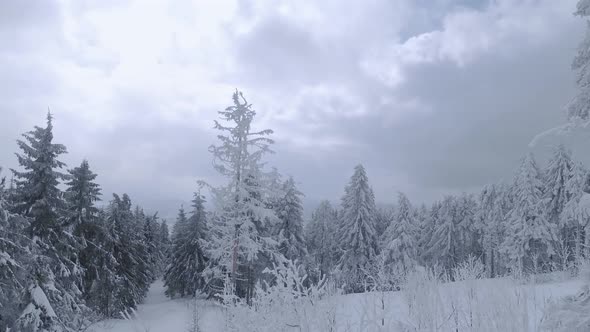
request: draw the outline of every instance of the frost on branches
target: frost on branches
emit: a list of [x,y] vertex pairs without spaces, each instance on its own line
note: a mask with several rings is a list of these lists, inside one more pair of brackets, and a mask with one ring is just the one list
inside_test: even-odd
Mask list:
[[397,210],[393,221],[386,231],[385,236],[384,247],[380,254],[380,260],[384,267],[391,276],[403,276],[411,272],[417,264],[417,250],[416,246],[417,242],[417,225],[410,201],[403,193],[399,193]]
[[[214,219],[211,224],[212,243],[210,252],[213,263],[211,271],[218,285],[223,283],[226,274],[229,275],[237,295],[251,300],[257,278],[265,265],[260,262],[272,260],[276,243],[272,238],[272,231],[268,225],[276,222],[275,212],[267,204],[272,194],[269,185],[269,173],[264,171],[263,156],[271,152],[270,146],[274,142],[268,137],[273,131],[268,129],[259,131],[252,130],[252,123],[256,114],[241,92],[236,91],[233,95],[233,105],[219,112],[220,120],[215,122],[215,128],[220,131],[218,145],[212,145],[209,150],[213,155],[215,169],[228,180],[227,185],[211,189],[216,207]],[[218,292],[225,287],[220,286]]]
[[346,292],[361,292],[367,289],[367,276],[373,268],[377,252],[377,238],[375,230],[375,207],[374,194],[369,184],[367,175],[363,166],[359,165],[355,167],[354,173],[345,189],[345,194],[342,199],[342,213],[339,232],[339,243],[342,249],[342,255],[339,266],[339,278]]
[[549,255],[553,253],[552,244],[555,238],[555,226],[548,221],[543,209],[543,186],[542,179],[533,156],[529,154],[524,158],[514,181],[514,206],[509,215],[506,237],[502,249],[515,264],[523,271],[537,272],[539,265],[548,264]]

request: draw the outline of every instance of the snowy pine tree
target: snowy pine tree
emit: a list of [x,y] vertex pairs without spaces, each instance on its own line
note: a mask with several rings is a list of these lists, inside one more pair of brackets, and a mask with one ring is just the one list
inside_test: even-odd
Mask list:
[[301,200],[302,193],[296,188],[295,181],[291,177],[284,182],[281,191],[285,194],[278,200],[274,209],[279,220],[274,232],[277,234],[278,247],[279,251],[287,260],[294,261],[300,260],[305,256],[307,252],[303,235],[303,208]]
[[86,296],[90,289],[103,268],[98,262],[105,254],[99,244],[100,234],[101,230],[98,218],[99,211],[96,207],[94,203],[100,200],[101,190],[99,185],[94,182],[97,176],[90,169],[88,161],[84,160],[79,167],[69,170],[70,175],[65,194],[66,202],[66,221],[65,225],[68,229],[72,230],[74,235],[81,241],[82,247],[79,253],[79,261],[81,266],[85,272],[84,276],[83,291]]
[[14,195],[15,204],[14,209],[29,219],[28,233],[32,239],[30,246],[31,256],[31,263],[28,267],[29,276],[24,299],[26,305],[16,323],[17,329],[25,330],[30,329],[35,330],[43,328],[49,331],[59,331],[64,325],[73,327],[81,324],[82,314],[85,310],[81,296],[83,270],[79,264],[78,252],[81,244],[72,234],[64,229],[65,204],[62,191],[58,188],[59,180],[68,178],[57,170],[66,165],[58,160],[59,155],[66,152],[65,146],[53,143],[52,116],[48,112],[46,128],[37,127],[32,131],[23,135],[25,139],[16,141],[23,152],[17,155],[18,161],[23,171],[12,170],[17,182]]
[[216,207],[216,216],[212,222],[212,240],[211,257],[214,262],[215,278],[220,281],[226,280],[225,275],[229,274],[236,294],[249,302],[252,297],[257,277],[267,264],[262,263],[261,259],[268,260],[276,246],[266,223],[275,221],[276,217],[268,203],[270,187],[268,183],[269,175],[263,170],[264,166],[263,158],[265,154],[271,153],[270,146],[273,142],[268,136],[272,134],[272,130],[253,131],[252,124],[256,113],[240,92],[236,91],[233,95],[233,105],[219,112],[221,120],[228,124],[227,125],[215,120],[215,128],[221,132],[218,136],[221,145],[211,145],[210,150],[214,157],[214,166],[219,173],[228,179],[227,185],[213,189],[214,200]]
[[431,236],[425,256],[432,264],[435,263],[441,264],[448,272],[456,267],[459,262],[459,255],[460,247],[458,231],[457,204],[457,198],[449,195],[444,198],[436,212],[437,214],[437,219],[434,230]]
[[481,192],[479,198],[479,208],[476,217],[478,221],[477,227],[481,235],[481,243],[483,251],[483,259],[486,270],[488,276],[493,278],[502,273],[503,269],[502,258],[500,254],[500,250],[504,237],[508,213],[512,207],[508,198],[508,187],[502,184],[496,185],[487,185]]
[[[9,204],[7,200],[7,194],[5,186],[5,178],[1,178],[0,181],[0,318],[0,331],[5,331],[12,325],[19,314],[18,308],[21,301],[20,296],[25,290],[23,286],[26,285],[26,274],[25,267],[28,263],[27,251],[28,239],[22,236],[25,232],[27,226],[28,220],[18,215],[9,212]],[[0,174],[2,170],[0,167]]]
[[100,289],[104,292],[110,291],[114,292],[109,298],[112,302],[109,306],[109,312],[113,315],[125,312],[131,308],[135,308],[144,298],[152,279],[148,268],[149,264],[146,260],[148,257],[146,247],[143,241],[142,223],[143,213],[138,209],[137,213],[132,213],[132,204],[129,196],[125,194],[121,197],[113,193],[113,199],[110,203],[107,210],[107,223],[111,229],[113,242],[110,250],[116,263],[115,267],[116,283],[112,289]]
[[207,261],[206,255],[204,250],[207,246],[207,219],[204,206],[204,199],[200,194],[196,193],[193,202],[193,211],[191,217],[187,218],[183,208],[180,209],[173,233],[169,262],[164,275],[165,286],[167,287],[166,294],[171,297],[178,295],[182,297],[187,296],[195,296],[197,291],[203,291],[205,287],[205,279],[203,274]]
[[377,252],[377,236],[375,232],[375,205],[373,192],[369,184],[367,175],[363,166],[359,165],[355,167],[354,173],[345,189],[345,194],[342,200],[342,214],[340,223],[339,240],[343,253],[338,267],[341,281],[346,292],[360,292],[366,289],[366,276],[373,268]]
[[565,207],[571,198],[567,190],[566,185],[573,175],[574,163],[571,157],[571,153],[562,145],[558,145],[554,152],[553,156],[550,160],[544,175],[545,183],[543,190],[544,196],[545,211],[547,220],[558,228],[559,236],[557,240],[559,241],[558,245],[563,246],[568,250],[573,250],[574,245],[573,226],[567,223],[568,219],[562,218],[562,213]]
[[535,272],[534,268],[548,262],[548,255],[552,253],[552,243],[554,239],[555,227],[547,220],[543,210],[543,186],[540,173],[533,157],[530,153],[524,158],[514,181],[514,208],[509,212],[508,226],[502,249],[508,256],[520,269]]
[[312,218],[306,227],[306,237],[307,247],[316,265],[319,269],[319,278],[331,274],[335,265],[336,257],[336,253],[338,246],[336,235],[338,223],[338,216],[336,211],[332,206],[329,201],[322,201],[312,214]]
[[417,263],[417,223],[411,203],[405,194],[399,192],[397,209],[391,224],[387,229],[384,236],[384,246],[380,256],[381,263],[387,272],[392,278],[404,276],[413,270]]

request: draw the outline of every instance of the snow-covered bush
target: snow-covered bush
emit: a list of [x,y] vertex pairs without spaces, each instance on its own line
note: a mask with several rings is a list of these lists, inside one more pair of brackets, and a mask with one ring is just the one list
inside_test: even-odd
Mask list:
[[273,281],[272,284],[262,283],[257,286],[256,293],[252,302],[252,306],[248,306],[239,299],[233,298],[224,299],[226,319],[226,330],[232,331],[336,331],[336,317],[332,295],[338,294],[336,288],[324,278],[317,284],[307,285],[307,275],[302,273],[302,269],[289,260],[285,264],[281,264],[272,269],[267,269],[263,272],[269,275]]

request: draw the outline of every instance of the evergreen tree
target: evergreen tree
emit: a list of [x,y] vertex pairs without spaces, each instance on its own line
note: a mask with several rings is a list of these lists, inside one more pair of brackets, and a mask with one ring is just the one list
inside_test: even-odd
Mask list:
[[522,268],[530,269],[548,261],[548,255],[552,253],[552,242],[554,238],[554,225],[550,224],[545,217],[542,204],[543,186],[540,173],[532,155],[528,154],[524,159],[514,181],[514,206],[509,215],[508,227],[502,249],[508,256]]
[[562,145],[558,145],[551,159],[545,172],[545,184],[543,189],[546,218],[549,222],[558,227],[559,233],[559,245],[563,245],[568,249],[573,249],[573,236],[572,225],[568,224],[566,219],[562,217],[562,213],[566,205],[571,198],[567,190],[566,185],[571,178],[574,167],[570,152]]
[[98,208],[95,207],[95,202],[100,201],[101,190],[99,185],[94,182],[97,176],[91,170],[87,160],[83,160],[80,166],[69,171],[69,182],[66,183],[68,187],[65,196],[67,203],[68,217],[70,218],[69,225],[73,224],[74,228],[78,234],[83,234],[86,228],[91,226],[98,213]]
[[366,276],[372,269],[374,265],[377,252],[377,237],[375,233],[375,205],[373,192],[369,185],[368,178],[362,165],[357,165],[349,183],[345,189],[345,194],[342,200],[342,215],[339,239],[343,252],[339,266],[340,277],[346,292],[360,292],[366,289]]
[[416,258],[420,263],[423,254],[425,250],[425,244],[428,243],[424,241],[424,239],[428,233],[428,229],[432,226],[432,222],[430,219],[430,213],[426,205],[422,204],[416,211],[415,216],[416,214],[417,231],[416,238],[417,254]]
[[568,225],[573,233],[574,247],[574,258],[578,264],[582,256],[582,249],[584,245],[584,239],[586,235],[585,229],[587,225],[587,220],[585,217],[584,208],[580,209],[582,197],[584,196],[588,178],[588,170],[580,163],[574,163],[572,170],[570,179],[566,183],[566,194],[569,199],[562,212],[561,217],[563,224]]
[[337,228],[338,218],[336,210],[332,206],[329,201],[322,201],[312,214],[312,218],[306,228],[306,235],[307,247],[317,266],[320,272],[320,277],[330,274],[335,266],[336,254],[338,247],[335,236]]
[[502,270],[502,259],[500,253],[500,249],[504,237],[506,220],[511,207],[512,209],[508,196],[508,187],[502,184],[497,185],[489,185],[484,187],[479,197],[479,208],[476,217],[478,221],[477,227],[482,235],[483,260],[488,276],[493,278],[500,274]]
[[417,264],[417,224],[410,201],[405,194],[399,192],[397,210],[392,224],[386,229],[384,247],[380,255],[381,262],[389,275],[393,277],[405,275],[414,269]]
[[9,212],[9,204],[7,200],[7,193],[5,187],[5,178],[1,178],[0,181],[0,331],[6,331],[14,322],[18,316],[18,309],[21,302],[20,296],[25,290],[26,276],[24,268],[28,263],[27,251],[28,239],[22,235],[27,226],[28,220],[18,215]]
[[158,270],[164,273],[167,265],[167,261],[170,254],[170,236],[168,226],[166,220],[162,220],[158,232],[158,237],[159,251],[161,254],[162,259],[159,263]]
[[82,248],[79,253],[79,262],[85,272],[83,286],[83,290],[86,296],[90,288],[101,271],[97,270],[103,268],[98,262],[104,254],[98,244],[99,237],[101,230],[98,221],[98,215],[99,211],[95,206],[95,202],[99,201],[101,193],[100,186],[94,182],[97,176],[90,169],[88,161],[84,160],[79,167],[69,170],[70,175],[65,195],[67,212],[66,216],[66,224],[69,229],[73,229],[73,233],[82,241]]
[[109,312],[116,313],[124,312],[130,308],[135,308],[144,298],[146,294],[152,278],[148,269],[147,252],[143,240],[143,234],[141,224],[138,220],[145,217],[139,208],[135,214],[131,211],[132,205],[129,196],[125,194],[121,197],[113,193],[113,200],[111,201],[107,210],[107,221],[112,230],[112,238],[114,241],[110,250],[116,264],[116,286],[112,288],[113,293],[110,299],[115,302],[111,304]]
[[216,216],[212,223],[213,245],[211,249],[211,257],[215,263],[213,271],[216,279],[220,281],[226,280],[225,276],[229,275],[234,293],[245,298],[249,302],[252,297],[255,284],[259,274],[255,269],[261,270],[265,267],[261,260],[270,257],[275,246],[272,240],[270,231],[266,225],[268,221],[274,222],[276,217],[272,209],[268,208],[268,202],[270,187],[267,181],[270,177],[264,170],[263,156],[271,152],[270,146],[273,142],[268,136],[272,134],[272,130],[253,131],[251,127],[256,113],[240,92],[236,91],[233,95],[233,105],[219,112],[221,120],[229,124],[226,125],[215,120],[215,126],[221,133],[218,137],[220,145],[210,147],[214,160],[215,169],[229,180],[228,185],[212,189],[217,208]]
[[31,218],[29,233],[33,236],[47,238],[49,234],[61,231],[60,216],[64,215],[63,211],[65,206],[62,193],[58,187],[59,181],[68,177],[57,170],[62,168],[66,165],[58,160],[58,156],[67,152],[64,145],[53,143],[53,134],[52,115],[47,113],[47,126],[43,128],[36,126],[34,130],[23,134],[24,140],[16,140],[23,154],[16,154],[19,164],[24,169],[23,171],[11,170],[16,178],[15,201],[15,211]]
[[164,276],[165,286],[167,287],[166,294],[171,297],[178,295],[182,297],[187,296],[195,296],[197,291],[203,291],[205,287],[205,279],[203,275],[207,260],[204,250],[207,244],[207,219],[204,207],[204,200],[202,196],[197,193],[193,202],[193,212],[190,218],[187,218],[183,209],[180,209],[177,221],[174,229],[170,259],[170,263],[167,268]]
[[440,205],[440,207],[437,211],[437,220],[433,234],[428,245],[428,250],[425,255],[431,263],[440,263],[448,272],[456,267],[459,262],[458,255],[460,250],[459,245],[457,209],[457,198],[449,195],[444,198]]
[[460,250],[459,250],[457,259],[462,262],[465,261],[471,257],[482,257],[481,234],[477,226],[476,216],[478,208],[476,201],[472,195],[463,194],[457,198],[457,227],[459,246]]
[[147,256],[146,260],[148,263],[149,272],[151,277],[151,282],[152,282],[161,276],[161,272],[159,268],[163,259],[162,254],[160,251],[159,238],[159,234],[160,226],[157,220],[158,219],[157,214],[149,216],[144,217],[143,231],[144,239],[143,243],[145,247],[147,252]]
[[434,264],[434,256],[432,250],[430,250],[432,243],[433,237],[438,226],[440,220],[440,216],[441,202],[437,201],[434,202],[429,211],[428,216],[426,220],[426,224],[423,229],[424,231],[419,238],[419,245],[421,249],[420,259],[423,264],[428,265]]
[[276,228],[276,232],[279,244],[278,248],[280,253],[288,260],[292,261],[299,260],[304,257],[307,252],[303,236],[303,208],[301,200],[302,193],[298,190],[292,177],[291,177],[284,182],[282,189],[283,195],[278,201],[275,207],[275,211],[279,220]]
[[71,233],[64,231],[65,204],[62,191],[58,187],[59,181],[68,177],[59,171],[65,164],[58,160],[59,155],[66,152],[65,146],[53,143],[52,116],[48,112],[46,128],[37,127],[32,131],[23,135],[25,139],[16,141],[23,152],[16,155],[22,171],[12,170],[17,182],[14,194],[15,205],[13,210],[29,219],[27,230],[32,239],[30,247],[31,262],[28,266],[28,285],[23,297],[25,306],[15,325],[17,330],[34,330],[42,328],[51,331],[62,329],[62,325],[74,327],[80,325],[84,319],[82,313],[86,311],[81,298],[81,291],[83,271],[79,264],[78,252],[81,245]]

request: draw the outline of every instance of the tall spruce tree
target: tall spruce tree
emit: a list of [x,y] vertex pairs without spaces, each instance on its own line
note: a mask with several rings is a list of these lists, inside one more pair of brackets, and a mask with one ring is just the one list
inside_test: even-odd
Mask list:
[[552,242],[554,241],[555,225],[549,223],[543,210],[543,185],[540,173],[533,157],[530,153],[524,158],[514,181],[514,208],[509,212],[508,227],[502,249],[520,268],[529,270],[548,262],[548,257],[552,252]]
[[360,292],[367,289],[366,278],[374,266],[377,250],[377,237],[375,231],[375,209],[374,194],[370,186],[365,170],[361,164],[355,167],[354,173],[345,189],[345,194],[342,199],[342,211],[339,241],[343,251],[339,266],[340,279],[346,292]]
[[320,272],[320,277],[331,274],[336,264],[336,251],[339,249],[336,234],[338,222],[338,217],[337,212],[332,206],[330,202],[325,200],[321,202],[312,215],[311,221],[306,225],[306,235],[307,247],[314,260]]
[[543,190],[545,210],[547,220],[558,228],[559,233],[558,244],[568,249],[573,249],[573,242],[574,238],[572,229],[572,225],[568,224],[566,218],[562,218],[562,213],[565,207],[571,198],[567,190],[566,185],[571,178],[574,167],[574,162],[572,161],[571,154],[564,146],[560,144],[556,148],[552,157],[544,173],[545,183]]
[[[7,191],[5,187],[5,178],[0,178],[0,318],[0,331],[5,331],[13,325],[19,314],[19,309],[21,302],[20,295],[25,291],[26,279],[25,266],[29,264],[27,247],[29,242],[27,238],[23,236],[28,220],[21,216],[9,212],[10,207],[7,198]],[[0,168],[0,176],[2,169]]]
[[508,213],[512,207],[509,203],[508,194],[509,188],[505,184],[486,185],[479,195],[479,208],[476,217],[478,221],[477,226],[482,236],[483,259],[487,275],[492,278],[502,273],[502,258],[500,254],[500,249],[505,235],[505,228]]
[[68,171],[70,175],[65,194],[66,202],[66,221],[65,225],[69,230],[73,230],[73,234],[83,243],[79,253],[79,262],[85,272],[84,276],[83,291],[86,297],[89,293],[90,289],[100,274],[100,269],[105,268],[98,262],[105,254],[98,241],[101,236],[101,230],[98,218],[99,211],[96,207],[94,203],[100,200],[101,190],[99,185],[94,182],[97,176],[90,169],[88,161],[83,160],[80,166]]
[[442,201],[437,211],[437,221],[428,246],[429,248],[425,254],[430,262],[439,264],[449,272],[456,267],[459,262],[458,256],[460,249],[459,245],[457,209],[457,198],[448,194]]
[[380,256],[381,262],[389,275],[394,276],[402,276],[412,271],[417,264],[417,223],[411,203],[405,194],[399,192],[397,209],[393,221],[386,231],[384,238],[384,246]]
[[116,286],[112,290],[111,300],[116,302],[111,305],[110,312],[124,312],[130,308],[134,308],[144,299],[151,281],[152,277],[148,268],[147,255],[147,251],[143,241],[142,223],[138,220],[145,217],[139,208],[136,214],[133,213],[131,200],[127,194],[120,196],[113,194],[113,199],[110,203],[107,210],[107,221],[110,227],[112,227],[113,240],[111,252],[116,263]]
[[206,258],[205,249],[207,245],[207,219],[204,204],[204,199],[199,193],[195,193],[195,197],[193,201],[193,211],[191,216],[187,218],[183,208],[181,208],[175,225],[170,256],[170,262],[164,275],[165,286],[167,287],[166,294],[171,297],[178,295],[182,297],[187,296],[195,296],[198,291],[204,291],[206,281],[203,274],[208,259]]
[[266,221],[276,222],[276,216],[268,206],[269,190],[268,173],[264,171],[263,157],[271,152],[270,146],[274,141],[268,137],[273,131],[268,129],[259,131],[252,130],[252,126],[256,113],[240,91],[233,94],[233,105],[220,112],[220,121],[215,121],[215,128],[220,131],[218,138],[221,144],[211,146],[209,151],[213,154],[215,170],[228,179],[228,183],[224,186],[212,189],[217,210],[215,219],[212,223],[214,237],[212,241],[211,257],[215,263],[214,267],[215,278],[223,282],[228,276],[234,293],[250,302],[252,297],[255,283],[259,274],[257,270],[262,271],[261,259],[270,256],[275,246],[272,240],[270,230],[266,225]]
[[301,200],[302,193],[296,188],[294,179],[291,177],[284,182],[281,190],[284,194],[278,201],[274,208],[279,220],[275,231],[277,235],[278,245],[279,252],[287,259],[293,261],[300,260],[305,256],[307,252],[303,235],[303,208]]
[[59,188],[59,181],[68,177],[58,170],[66,165],[57,158],[66,151],[65,146],[53,143],[53,133],[52,116],[48,112],[46,128],[36,126],[34,130],[22,135],[26,140],[16,140],[23,154],[15,154],[23,171],[12,170],[16,180],[16,186],[14,194],[14,211],[21,214],[29,219],[27,232],[32,238],[30,249],[32,260],[28,267],[28,283],[23,299],[26,304],[20,316],[15,323],[15,329],[26,330],[44,328],[49,331],[58,330],[64,326],[75,327],[83,323],[84,318],[82,314],[86,309],[81,298],[81,291],[83,271],[79,263],[78,252],[81,246],[71,233],[64,231],[65,205],[63,194]]

